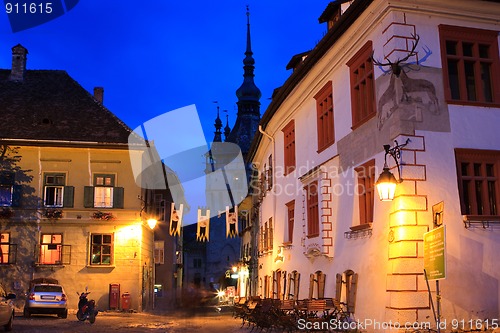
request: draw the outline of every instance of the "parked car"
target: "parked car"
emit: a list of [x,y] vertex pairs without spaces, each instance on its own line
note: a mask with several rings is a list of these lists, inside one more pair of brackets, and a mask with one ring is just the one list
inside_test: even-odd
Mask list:
[[12,300],[16,298],[16,295],[11,293],[7,294],[4,287],[0,283],[0,325],[4,327],[5,331],[11,331],[13,327],[14,312],[14,308],[12,302]]
[[27,299],[24,308],[24,316],[29,317],[33,314],[55,314],[62,318],[67,318],[67,297],[63,287],[54,279],[36,279],[31,281]]

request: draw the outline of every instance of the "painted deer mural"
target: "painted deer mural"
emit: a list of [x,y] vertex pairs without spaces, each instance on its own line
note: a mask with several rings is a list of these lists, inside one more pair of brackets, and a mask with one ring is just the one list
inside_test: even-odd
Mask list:
[[[428,47],[423,47],[425,54],[421,59],[415,62],[405,63],[409,58],[417,54],[415,50],[418,44],[420,37],[412,34],[414,41],[411,49],[405,57],[392,63],[389,59],[384,63],[374,59],[372,53],[372,62],[376,65],[386,74],[391,73],[389,85],[380,98],[378,102],[378,128],[381,129],[383,125],[400,106],[402,104],[411,104],[417,102],[421,102],[421,95],[426,95],[429,99],[429,103],[428,108],[432,114],[439,114],[439,104],[435,87],[430,81],[423,79],[415,79],[410,77],[405,73],[413,68],[409,65],[418,65],[424,62],[432,53]],[[390,69],[384,70],[385,66]]]

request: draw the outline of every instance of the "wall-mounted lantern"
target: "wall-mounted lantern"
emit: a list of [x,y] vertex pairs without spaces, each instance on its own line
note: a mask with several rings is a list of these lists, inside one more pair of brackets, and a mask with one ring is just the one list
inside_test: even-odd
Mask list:
[[[391,148],[390,145],[384,145],[385,154],[384,159],[384,167],[382,172],[377,180],[375,184],[377,188],[380,200],[383,201],[393,201],[396,187],[397,184],[402,182],[400,167],[399,161],[401,153],[401,148],[405,147],[410,141],[409,137],[404,144],[399,145],[395,139],[395,146]],[[391,173],[387,163],[387,155],[392,156],[395,161],[398,172],[398,179],[396,179],[392,172]]]

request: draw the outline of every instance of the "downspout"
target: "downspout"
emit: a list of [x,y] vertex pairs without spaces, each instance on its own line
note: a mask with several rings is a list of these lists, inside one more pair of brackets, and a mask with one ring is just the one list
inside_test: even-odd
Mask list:
[[[272,158],[273,170],[271,177],[273,177],[273,187],[271,190],[273,194],[273,212],[272,210],[273,223],[277,222],[275,216],[276,212],[276,196],[274,192],[274,188],[276,184],[275,182],[274,171],[276,168],[276,162],[275,164],[276,155],[275,142],[274,138],[263,130],[261,125],[259,125],[259,132],[269,139],[272,143],[272,148],[273,154]],[[275,233],[276,234],[274,230],[275,228],[273,226],[273,237],[274,238]],[[275,244],[274,239],[273,240],[273,253],[274,251],[274,242]]]

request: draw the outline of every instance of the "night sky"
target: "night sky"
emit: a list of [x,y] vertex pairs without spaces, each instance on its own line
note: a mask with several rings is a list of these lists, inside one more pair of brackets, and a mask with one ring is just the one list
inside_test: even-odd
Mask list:
[[246,1],[239,0],[202,2],[196,0],[186,1],[151,0],[142,1],[80,0],[74,8],[53,21],[22,31],[13,33],[6,14],[0,13],[0,68],[11,68],[11,47],[20,43],[29,50],[27,69],[58,69],[65,70],[90,93],[96,85],[104,87],[104,105],[133,129],[148,119],[189,104],[195,104],[202,119],[203,127],[208,141],[213,139],[213,124],[216,114],[216,106],[213,102],[218,100],[221,111],[227,109],[231,128],[236,118],[236,90],[242,83],[244,53],[246,44],[246,5],[250,6],[252,46],[256,63],[255,82],[262,92],[261,113],[265,111],[274,88],[280,87],[292,71],[286,71],[286,65],[293,55],[313,48],[326,31],[326,25],[317,22],[328,1],[312,1],[307,4],[300,0]]
[[196,1],[146,0],[142,1],[80,0],[73,8],[54,20],[23,31],[13,32],[4,7],[0,16],[0,68],[11,69],[11,48],[19,43],[28,49],[27,69],[43,69],[64,70],[92,94],[94,86],[104,86],[104,105],[133,129],[148,120],[169,111],[192,104],[196,105],[207,141],[212,141],[217,100],[225,126],[226,109],[231,128],[236,118],[236,91],[243,81],[243,61],[246,44],[246,6],[249,5],[253,56],[255,60],[255,82],[262,92],[261,115],[270,102],[273,90],[283,84],[291,72],[285,67],[293,55],[312,49],[326,31],[326,24],[318,24],[318,18],[328,4],[327,0],[306,2],[297,0],[249,1],[236,0],[226,1]]

